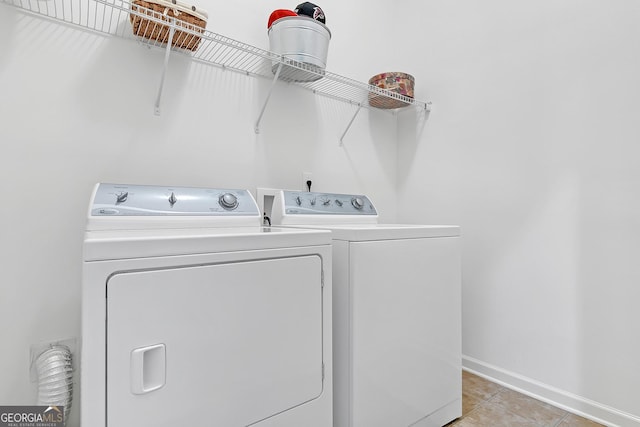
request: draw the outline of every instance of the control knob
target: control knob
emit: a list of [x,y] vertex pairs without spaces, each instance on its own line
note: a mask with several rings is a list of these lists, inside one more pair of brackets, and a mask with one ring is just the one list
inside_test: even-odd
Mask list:
[[224,209],[231,210],[235,209],[238,205],[238,201],[236,196],[230,193],[225,193],[219,197],[219,203]]
[[128,192],[122,192],[116,195],[116,204],[123,203],[127,200],[128,196]]
[[177,199],[174,193],[175,192],[172,192],[168,200],[169,203],[172,208],[177,201]]
[[295,199],[296,204],[299,206],[301,206],[302,202],[302,200],[298,195]]
[[359,197],[355,197],[351,199],[351,204],[352,202],[353,207],[359,210],[363,209],[364,205],[364,202],[362,198]]

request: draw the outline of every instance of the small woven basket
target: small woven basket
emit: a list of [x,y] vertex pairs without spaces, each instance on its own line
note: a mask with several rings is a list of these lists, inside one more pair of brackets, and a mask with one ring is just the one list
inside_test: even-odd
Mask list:
[[[172,2],[160,0],[134,0],[131,6],[131,10],[137,13],[130,13],[130,19],[134,35],[156,41],[160,43],[167,43],[169,39],[170,29],[168,25],[159,24],[156,20],[168,21],[175,17],[175,26],[201,34],[206,26],[207,13],[196,9],[195,6],[188,7],[173,0]],[[201,38],[189,32],[176,29],[172,41],[172,46],[187,50],[194,51],[198,48]],[[147,15],[155,19],[147,19],[137,14]]]
[[[413,76],[409,74],[400,72],[389,72],[382,73],[372,77],[369,81],[370,85],[411,98],[414,96],[414,88],[415,80]],[[374,92],[369,92],[369,104],[374,107],[384,109],[392,109],[404,107],[410,104],[401,100],[385,96]]]

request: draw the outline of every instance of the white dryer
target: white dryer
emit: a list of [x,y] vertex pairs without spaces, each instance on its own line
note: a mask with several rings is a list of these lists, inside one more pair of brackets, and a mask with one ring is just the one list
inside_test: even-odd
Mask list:
[[329,231],[264,228],[254,199],[248,191],[195,188],[98,184],[92,194],[84,243],[82,314],[81,392],[81,425],[89,427],[192,426],[328,427],[332,425],[331,244]]
[[334,427],[399,427],[412,426],[429,427],[442,426],[461,415],[461,286],[460,231],[458,226],[439,226],[379,224],[376,209],[366,196],[288,191],[276,191],[272,206],[271,221],[276,225],[332,230],[333,251]]

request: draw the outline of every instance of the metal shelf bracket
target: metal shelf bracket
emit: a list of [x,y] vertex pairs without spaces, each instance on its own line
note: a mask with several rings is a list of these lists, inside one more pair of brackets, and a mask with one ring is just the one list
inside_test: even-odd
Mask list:
[[254,129],[255,133],[259,135],[260,129],[260,123],[274,88],[276,83],[278,80],[282,67],[282,62],[280,62],[277,69],[268,92],[262,108],[255,124]]
[[166,45],[164,58],[163,67],[161,75],[159,87],[156,99],[154,111],[155,115],[160,115],[160,106],[163,88],[171,50],[172,43],[175,31],[175,20],[176,19],[172,18],[169,33],[169,37]]
[[345,136],[351,127],[355,119],[359,113],[362,107],[362,103],[357,103],[358,107],[355,112],[341,136],[339,140],[339,146],[343,146],[343,140]]

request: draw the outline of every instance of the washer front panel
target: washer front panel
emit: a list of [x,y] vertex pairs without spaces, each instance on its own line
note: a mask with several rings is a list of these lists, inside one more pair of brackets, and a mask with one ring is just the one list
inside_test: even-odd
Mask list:
[[[333,359],[336,372],[350,371],[350,389],[338,387],[334,390],[336,401],[351,399],[352,408],[336,407],[336,427],[381,427],[418,425],[421,420],[425,425],[433,425],[426,419],[461,397],[460,367],[461,361],[460,250],[458,238],[425,238],[371,242],[348,242],[350,312],[345,312],[342,304],[334,304],[334,317],[343,321],[335,327],[351,326],[350,360]],[[344,356],[348,350],[340,348],[345,344],[337,340],[335,354]],[[341,268],[340,264],[347,261],[334,260],[336,272]],[[339,279],[333,282],[339,287]]]

